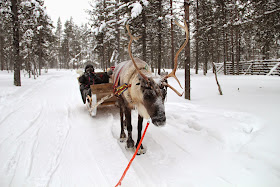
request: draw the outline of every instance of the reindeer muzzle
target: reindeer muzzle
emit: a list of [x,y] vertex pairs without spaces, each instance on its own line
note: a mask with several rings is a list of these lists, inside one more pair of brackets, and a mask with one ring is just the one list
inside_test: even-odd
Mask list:
[[163,127],[166,123],[166,118],[167,117],[163,116],[160,117],[157,116],[152,118],[152,122],[155,126],[159,127]]

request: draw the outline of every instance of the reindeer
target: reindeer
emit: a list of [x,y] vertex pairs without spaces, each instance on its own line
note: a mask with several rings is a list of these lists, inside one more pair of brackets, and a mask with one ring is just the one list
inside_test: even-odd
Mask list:
[[[170,77],[174,77],[182,88],[181,84],[175,74],[177,67],[177,63],[179,54],[186,45],[188,41],[188,28],[186,22],[184,27],[176,22],[177,25],[183,28],[186,33],[186,39],[184,43],[177,52],[175,56],[174,63],[174,68],[171,73],[164,77],[157,76],[153,76],[147,63],[138,58],[133,58],[131,50],[131,45],[133,40],[137,40],[141,37],[133,37],[129,29],[129,25],[126,25],[127,30],[130,37],[128,48],[129,55],[131,60],[123,62],[117,65],[114,71],[113,78],[115,85],[121,85],[122,89],[127,91],[122,92],[118,98],[118,102],[120,109],[120,118],[121,126],[120,141],[122,142],[126,139],[126,135],[124,130],[124,126],[126,125],[128,133],[126,144],[126,148],[134,148],[134,141],[132,138],[131,110],[137,108],[138,110],[138,138],[135,147],[137,147],[141,139],[143,118],[147,119],[151,118],[153,125],[160,127],[165,125],[166,119],[164,103],[167,93],[167,87],[171,88],[178,96],[183,96],[178,91],[168,84],[167,79]],[[141,154],[145,152],[143,145],[141,145],[138,154]]]

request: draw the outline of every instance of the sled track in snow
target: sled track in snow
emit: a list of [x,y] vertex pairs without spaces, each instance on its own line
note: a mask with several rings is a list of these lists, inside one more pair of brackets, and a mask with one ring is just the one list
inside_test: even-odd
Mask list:
[[[156,178],[153,173],[153,171],[160,173],[161,169],[166,170],[165,166],[172,162],[173,157],[170,153],[170,149],[175,152],[180,152],[181,155],[186,155],[182,157],[191,157],[191,153],[185,148],[181,146],[175,141],[169,138],[167,134],[163,130],[163,128],[156,127],[151,124],[147,131],[146,135],[143,142],[143,146],[147,149],[146,153],[141,155],[137,155],[128,172],[129,173],[134,173],[139,177],[137,177],[139,181],[143,180],[146,183],[152,186],[165,185],[170,184],[163,178]],[[117,141],[121,151],[126,158],[126,159],[127,165],[131,158],[134,152],[125,148],[126,144],[126,141],[120,142],[119,138],[120,130],[119,118],[115,115],[113,124],[111,128],[111,132],[113,137]],[[133,124],[133,138],[136,143],[137,137],[137,126],[134,124],[137,124],[137,120],[132,122]],[[135,111],[132,114],[134,118],[132,119],[137,119],[135,116],[137,115]],[[126,166],[125,164],[119,175],[121,175]],[[144,119],[143,128],[144,128],[146,124]],[[169,127],[169,124],[165,125]],[[153,168],[151,172],[151,167]],[[147,172],[147,167],[149,169]]]
[[5,105],[1,107],[10,106],[14,106],[14,108],[12,111],[8,111],[5,115],[5,113],[2,113],[2,119],[0,119],[0,126],[9,118],[14,114],[19,111],[25,106],[30,103],[35,95],[39,92],[42,85],[46,85],[47,82],[55,80],[55,78],[63,77],[62,76],[63,75],[59,76],[49,77],[43,81],[43,84],[40,82],[35,82],[35,86],[29,87],[31,88],[25,88],[27,89],[22,92],[23,93],[15,92],[11,94],[6,98],[5,99]]
[[71,109],[68,104],[66,111],[67,111],[66,116],[67,116],[64,124],[69,124],[66,129],[66,131],[64,134],[60,135],[59,139],[59,143],[56,149],[56,151],[55,155],[54,155],[51,163],[51,167],[48,172],[47,176],[49,176],[49,178],[46,185],[47,187],[50,186],[51,181],[59,166],[61,161],[61,155],[66,144],[68,139],[70,130],[71,128],[70,123],[71,123],[69,119],[71,119]]
[[17,168],[19,163],[20,155],[21,149],[23,149],[23,146],[21,146],[25,143],[20,143],[17,148],[15,152],[12,157],[13,158],[10,158],[8,163],[6,167],[7,167],[7,169],[6,173],[12,173],[12,177],[10,183],[9,182],[9,187],[12,185],[14,178],[15,177]]
[[28,127],[19,134],[16,138],[17,139],[18,139],[23,135],[30,129],[34,126],[41,116],[42,114],[43,109],[45,104],[43,104],[39,110],[39,111],[33,119],[31,119],[31,121],[29,123]]

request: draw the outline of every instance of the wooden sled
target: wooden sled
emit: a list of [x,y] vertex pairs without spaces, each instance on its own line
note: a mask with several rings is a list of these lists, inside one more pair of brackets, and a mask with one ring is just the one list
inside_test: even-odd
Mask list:
[[102,83],[104,84],[99,84],[91,85],[91,89],[92,95],[91,99],[88,95],[89,102],[87,104],[89,112],[91,116],[96,116],[98,106],[113,105],[115,105],[117,100],[113,93],[113,84],[111,83]]
[[[97,84],[89,86],[91,87],[92,96],[87,96],[86,103],[87,108],[91,116],[96,116],[98,106],[111,105],[115,105],[117,100],[113,93],[113,83],[104,83],[100,84]],[[104,72],[97,72],[96,74],[99,76]],[[80,73],[81,76],[83,74],[81,73]],[[77,71],[78,75],[79,73]]]

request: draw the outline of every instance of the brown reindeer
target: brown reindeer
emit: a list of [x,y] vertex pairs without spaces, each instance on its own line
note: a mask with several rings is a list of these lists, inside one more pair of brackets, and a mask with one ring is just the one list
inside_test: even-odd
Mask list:
[[[179,92],[167,83],[167,78],[174,77],[182,88],[180,83],[175,74],[177,67],[177,63],[179,54],[186,45],[188,41],[188,30],[186,22],[185,27],[180,25],[176,21],[176,24],[184,29],[186,33],[186,39],[184,43],[178,51],[175,56],[174,63],[174,68],[171,73],[164,77],[157,76],[153,76],[147,63],[137,58],[134,59],[131,52],[131,45],[133,40],[137,40],[140,38],[133,37],[129,29],[128,25],[126,26],[128,33],[130,37],[130,41],[128,46],[128,50],[131,60],[123,62],[117,65],[114,71],[113,77],[115,84],[115,86],[119,85],[122,89],[127,91],[122,92],[118,98],[118,102],[120,107],[120,118],[121,126],[120,141],[122,142],[126,139],[126,135],[124,129],[124,124],[127,127],[128,135],[126,143],[127,148],[134,148],[134,142],[132,138],[131,110],[136,108],[138,111],[138,137],[137,142],[135,146],[137,147],[141,138],[143,118],[147,119],[151,118],[152,122],[155,126],[164,126],[166,122],[165,110],[164,103],[167,92],[167,87],[171,88],[177,95],[182,96]],[[145,153],[142,144],[138,153],[139,154]]]

